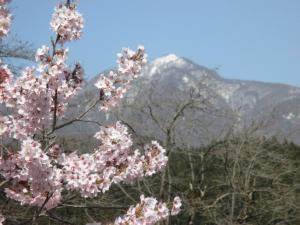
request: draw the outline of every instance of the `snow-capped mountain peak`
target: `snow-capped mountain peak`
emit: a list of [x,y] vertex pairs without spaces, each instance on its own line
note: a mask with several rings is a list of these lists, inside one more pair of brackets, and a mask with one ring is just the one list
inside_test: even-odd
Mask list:
[[[123,100],[123,104],[115,113],[122,115],[122,119],[133,125],[134,129],[146,137],[153,137],[160,140],[164,139],[164,133],[159,133],[155,124],[159,122],[164,126],[173,118],[179,107],[186,104],[192,98],[194,102],[182,112],[182,118],[177,121],[174,136],[179,138],[174,141],[184,145],[198,146],[200,136],[207,140],[215,138],[213,134],[217,136],[227,128],[237,130],[252,125],[253,121],[259,124],[263,121],[267,121],[268,127],[261,126],[261,134],[278,135],[299,143],[300,132],[296,133],[300,125],[300,88],[286,85],[249,81],[232,80],[223,78],[214,70],[197,64],[188,59],[171,54],[156,59],[148,64],[143,71],[139,79],[134,82]],[[93,82],[98,78],[94,78],[74,101],[72,114],[76,115],[78,102],[86,102],[98,94],[98,90],[94,87]],[[85,129],[82,125],[71,129],[72,133],[84,129],[87,134],[97,130],[98,126],[91,129],[91,123]],[[88,115],[90,120],[102,122],[108,120],[104,116],[100,118],[98,113],[92,112]],[[159,119],[155,122],[149,117],[148,106],[151,106],[153,115]],[[202,102],[208,102],[206,111],[202,109]],[[205,131],[201,128],[205,127]]]
[[160,57],[154,60],[153,63],[156,64],[160,65],[172,62],[177,62],[175,61],[181,60],[179,59],[181,58],[176,55],[172,53],[173,54],[169,54],[165,56]]
[[178,68],[182,68],[188,66],[189,64],[186,60],[174,54],[168,54],[168,55],[160,57],[156,59],[151,63],[149,64],[149,68],[151,68],[149,74],[151,76],[156,73],[160,73],[163,70],[171,66],[174,67]]

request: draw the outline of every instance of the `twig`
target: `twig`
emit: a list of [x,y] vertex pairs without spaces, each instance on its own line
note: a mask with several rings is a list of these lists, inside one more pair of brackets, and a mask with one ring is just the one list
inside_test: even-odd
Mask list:
[[65,207],[80,208],[92,208],[92,209],[94,208],[106,210],[116,209],[125,210],[129,207],[127,206],[109,206],[93,205],[75,205],[67,204],[63,204],[59,207]]
[[55,215],[49,212],[48,213],[47,211],[46,216],[50,217],[49,218],[64,224],[74,225],[76,225],[63,219],[59,217],[58,217]]
[[81,119],[92,109],[100,102],[100,99],[96,99],[98,100],[96,101],[84,112],[76,118],[69,121],[60,125],[56,126],[55,129],[54,129],[49,133],[47,134],[50,135],[54,132],[54,131],[62,128],[75,122],[82,121]]
[[35,224],[36,220],[40,215],[43,209],[52,196],[54,194],[52,193],[50,194],[48,193],[46,198],[43,204],[42,205],[37,211],[32,220],[32,224]]

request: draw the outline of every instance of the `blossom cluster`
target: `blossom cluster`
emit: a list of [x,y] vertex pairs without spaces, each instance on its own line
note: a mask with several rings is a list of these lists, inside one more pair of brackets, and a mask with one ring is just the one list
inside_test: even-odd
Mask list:
[[[7,66],[8,65],[1,65],[0,68],[0,102],[1,104],[1,99],[4,99],[5,95],[4,90],[3,92],[5,84],[7,83],[11,76],[12,76],[10,71]],[[0,136],[2,136],[9,133],[10,127],[10,121],[8,117],[5,117],[0,114]]]
[[6,107],[14,109],[14,114],[4,117],[3,120],[6,121],[5,127],[5,131],[15,138],[20,139],[32,134],[36,131],[43,126],[47,125],[49,119],[50,119],[49,115],[51,106],[51,97],[47,91],[46,86],[47,85],[43,83],[42,79],[38,78],[34,75],[34,68],[27,68],[22,72],[22,76],[18,77],[14,82],[12,79],[7,81],[3,86],[2,91],[1,89],[0,103],[5,103]]
[[8,35],[10,28],[12,17],[6,5],[9,1],[7,0],[0,0],[0,38]]
[[13,79],[12,75],[7,66],[0,67],[0,104],[3,103],[14,111],[14,114],[6,117],[0,117],[0,135],[5,133],[15,138],[19,139],[23,139],[49,126],[52,122],[54,116],[58,117],[63,115],[66,109],[68,99],[69,99],[77,93],[83,80],[84,70],[80,64],[76,62],[74,69],[70,69],[66,63],[68,56],[68,49],[60,48],[53,48],[51,52],[49,47],[43,46],[37,50],[36,55],[37,68],[25,68],[20,77]]
[[1,77],[0,90],[0,103],[5,103],[7,108],[12,108],[14,114],[4,117],[0,121],[6,121],[4,124],[0,122],[0,126],[4,130],[0,133],[9,133],[12,137],[20,139],[25,138],[41,130],[49,125],[53,119],[54,110],[57,116],[62,116],[66,108],[68,99],[77,93],[78,90],[83,79],[83,69],[78,63],[72,71],[68,69],[64,62],[66,60],[66,56],[62,54],[62,50],[56,50],[54,55],[55,61],[53,59],[49,64],[43,65],[43,69],[39,75],[36,74],[37,70],[34,68],[27,68],[23,71],[21,76],[14,80],[10,78],[11,74],[7,68],[2,67],[0,70]]
[[179,213],[181,205],[181,202],[179,197],[175,197],[172,205],[171,212],[166,203],[160,202],[158,202],[155,198],[149,197],[144,197],[143,194],[140,198],[140,203],[139,203],[135,206],[131,206],[127,212],[126,215],[119,217],[115,220],[114,225],[150,225],[155,224],[161,220],[165,220],[168,216],[173,215],[175,215]]
[[54,207],[60,202],[62,188],[79,191],[83,197],[95,197],[98,193],[107,191],[113,183],[126,182],[131,182],[142,177],[152,175],[162,170],[168,161],[164,150],[155,140],[145,148],[145,155],[142,155],[138,150],[132,151],[132,141],[126,127],[119,122],[116,124],[104,127],[94,136],[101,141],[100,146],[93,153],[78,155],[74,152],[68,155],[61,154],[61,151],[58,146],[54,145],[46,152],[43,151],[40,143],[28,138],[22,142],[21,150],[15,154],[10,153],[5,157],[0,157],[0,172],[3,177],[7,179],[12,179],[12,187],[5,190],[7,196],[24,204],[41,206],[48,196],[49,200],[45,207],[50,208]]
[[59,34],[59,41],[60,43],[64,43],[65,41],[76,40],[80,39],[81,33],[82,35],[82,30],[84,25],[84,21],[82,15],[76,11],[76,4],[72,4],[68,3],[70,4],[61,4],[57,7],[55,9],[50,25],[53,31]]
[[131,50],[125,47],[120,54],[119,52],[117,61],[118,67],[117,71],[110,71],[107,76],[101,74],[100,79],[94,84],[100,91],[101,106],[100,107],[101,110],[106,111],[117,105],[119,100],[121,99],[129,88],[132,80],[138,77],[139,73],[141,72],[142,66],[146,64],[147,60],[147,56],[143,46],[139,46],[136,52]]
[[[122,182],[131,183],[146,176],[150,176],[164,169],[167,163],[166,151],[157,141],[153,141],[142,151],[134,148],[133,142],[126,126],[119,122],[101,127],[100,131],[95,134],[95,138],[99,140],[99,146],[90,153],[79,154],[75,151],[70,154],[64,154],[63,149],[54,142],[50,134],[55,134],[56,122],[64,115],[69,99],[77,93],[82,84],[84,71],[81,65],[77,62],[72,69],[67,64],[69,49],[62,46],[65,42],[79,39],[82,33],[83,23],[83,16],[76,11],[76,5],[67,2],[56,7],[50,25],[57,34],[56,40],[52,40],[52,47],[43,46],[37,50],[35,57],[37,66],[25,68],[20,77],[14,78],[7,65],[0,65],[0,104],[5,106],[10,114],[6,115],[0,115],[0,138],[12,137],[20,141],[20,151],[9,150],[1,147],[0,162],[0,176],[7,180],[8,184],[4,191],[7,197],[31,206],[44,207],[48,209],[55,207],[61,202],[63,190],[78,191],[82,197],[93,197],[108,190],[113,184]],[[132,81],[137,78],[147,58],[143,47],[138,47],[136,52],[126,48],[117,56],[118,70],[110,72],[107,77],[103,75],[95,85],[100,90],[100,110],[108,110],[115,106],[128,89]],[[181,202],[179,198],[175,198],[170,212],[165,203],[160,203],[155,199],[142,196],[141,203],[129,209],[127,215],[118,218],[114,224],[152,224],[171,215],[176,215],[180,211]],[[5,6],[8,1],[0,0],[0,37],[5,36],[8,32],[11,17]],[[0,225],[4,222],[4,218],[0,213]],[[40,137],[44,137],[41,142]]]
[[5,84],[11,79],[12,75],[12,74],[7,65],[1,65],[0,70],[0,91],[1,91],[0,93],[2,97],[4,97],[2,91],[4,87]]
[[146,147],[145,155],[142,155],[139,150],[132,150],[132,141],[126,127],[119,122],[109,126],[103,127],[100,132],[96,133],[95,137],[101,141],[100,146],[91,154],[85,154],[78,156],[75,152],[65,157],[63,164],[64,183],[68,189],[78,190],[83,197],[94,197],[100,192],[104,192],[108,190],[113,183],[126,182],[131,182],[143,177],[152,175],[162,170],[165,166],[167,162],[167,158],[165,155],[165,150],[155,141]]
[[27,139],[22,142],[21,150],[16,154],[9,153],[6,159],[0,158],[0,168],[2,176],[7,179],[12,179],[12,187],[4,189],[7,197],[21,202],[21,204],[27,204],[35,206],[42,206],[48,196],[49,200],[44,207],[51,208],[55,206],[60,202],[61,194],[60,170],[51,164],[51,159],[42,151],[40,143],[31,139]]
[[[45,208],[49,208],[53,207],[59,203],[61,198],[62,184],[62,171],[56,167],[57,161],[53,156],[53,148],[49,148],[49,155],[38,141],[32,139],[31,137],[39,132],[44,132],[48,130],[51,123],[64,113],[68,99],[77,93],[83,80],[83,70],[80,64],[76,63],[74,69],[69,69],[66,63],[68,56],[68,49],[62,47],[58,49],[57,44],[67,40],[73,40],[76,38],[71,38],[67,39],[65,34],[58,33],[56,40],[52,42],[52,48],[44,46],[37,50],[36,57],[37,67],[25,68],[20,77],[14,78],[7,65],[1,65],[0,70],[0,104],[4,104],[11,114],[4,116],[0,114],[0,133],[1,137],[12,137],[21,141],[21,150],[16,153],[9,152],[0,157],[0,173],[5,179],[10,180],[11,187],[5,189],[5,192],[8,197],[21,202],[21,204],[28,204],[34,206],[42,206],[46,200]],[[58,8],[63,9],[59,13],[62,18],[65,13],[65,18],[69,18],[69,24],[74,20],[70,18],[80,14],[76,12],[70,13],[76,9],[70,4],[67,4],[64,8],[61,4]],[[72,37],[79,37],[77,29],[67,30]],[[7,1],[0,0],[0,6],[3,7]],[[10,14],[2,15],[10,18]],[[66,6],[69,10],[65,9]]]
[[62,116],[65,111],[67,104],[67,100],[71,97],[75,95],[79,90],[83,80],[84,71],[80,63],[76,63],[74,69],[70,69],[66,63],[66,61],[68,58],[68,48],[62,48],[56,49],[51,55],[49,48],[44,46],[37,50],[36,58],[38,65],[38,71],[41,73],[40,80],[41,78],[46,85],[47,91],[51,96],[52,100],[52,111],[53,111],[56,103],[56,112],[58,116]]
[[[83,18],[76,10],[75,4],[60,4],[55,10],[51,23],[51,27],[57,34],[56,40],[52,42],[52,49],[46,46],[42,46],[36,53],[37,68],[27,68],[22,72],[22,76],[14,79],[11,72],[5,64],[0,67],[0,104],[4,104],[14,112],[8,116],[0,116],[0,134],[19,139],[24,139],[48,127],[57,117],[62,116],[65,111],[68,99],[77,93],[83,80],[84,71],[80,63],[76,63],[74,69],[70,69],[66,63],[68,56],[68,48],[57,48],[58,43],[63,43],[67,41],[79,39],[83,26]],[[4,36],[8,31],[8,20],[10,23],[11,17],[5,5],[8,1],[0,0],[0,37]]]

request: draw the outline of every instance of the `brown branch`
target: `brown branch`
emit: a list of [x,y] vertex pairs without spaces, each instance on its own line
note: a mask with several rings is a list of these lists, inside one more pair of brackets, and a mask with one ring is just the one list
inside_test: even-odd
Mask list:
[[117,209],[124,210],[128,209],[128,206],[110,206],[94,205],[75,205],[67,204],[63,204],[59,207],[65,207],[80,208],[90,208],[94,209],[93,208],[105,210]]
[[3,186],[11,181],[11,179],[7,180],[5,180],[0,183],[0,187],[2,187]]
[[54,107],[53,118],[52,131],[54,131],[56,127],[57,117],[57,112],[58,96],[58,91],[56,88],[55,93],[55,94],[53,98],[54,102]]
[[63,224],[76,225],[63,219],[49,212],[47,212],[46,215],[48,217],[51,219],[52,219],[59,222]]
[[[80,122],[78,121],[87,122],[92,122],[90,121],[83,121],[82,118],[91,110],[100,102],[100,99],[96,99],[98,100],[94,102],[87,110],[77,117],[67,122],[57,126],[47,135],[51,135],[53,132],[66,126],[74,123],[75,122]],[[100,125],[102,124],[98,123],[99,126],[102,126]],[[96,120],[95,123],[97,123]]]
[[37,210],[35,215],[34,216],[32,220],[32,224],[35,224],[36,222],[36,220],[40,215],[43,209],[47,203],[53,195],[53,193],[50,194],[48,193],[46,198],[44,202],[41,207]]

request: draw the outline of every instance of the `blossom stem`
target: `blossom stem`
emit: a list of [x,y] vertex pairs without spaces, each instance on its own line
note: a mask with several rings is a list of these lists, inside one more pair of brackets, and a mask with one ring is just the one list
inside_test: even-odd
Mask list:
[[53,120],[52,131],[54,131],[56,127],[57,117],[57,112],[58,96],[58,91],[56,88],[55,93],[55,94],[53,98],[54,104]]

